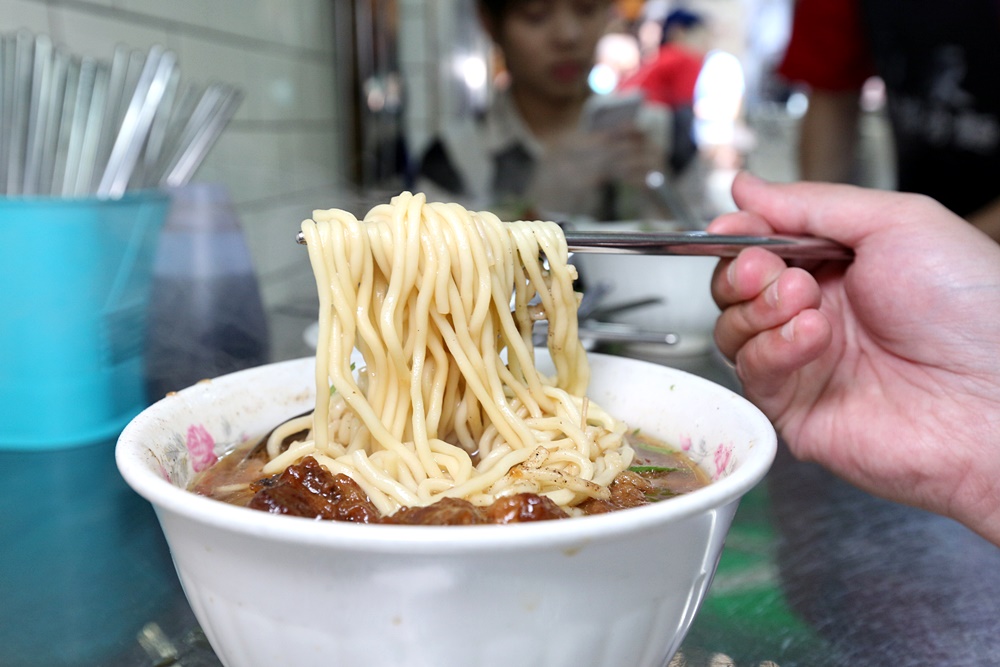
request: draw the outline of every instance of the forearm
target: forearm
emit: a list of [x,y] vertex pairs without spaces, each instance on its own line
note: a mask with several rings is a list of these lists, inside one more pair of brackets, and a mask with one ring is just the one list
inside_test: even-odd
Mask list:
[[800,176],[801,180],[836,182],[851,182],[854,176],[859,117],[858,96],[857,92],[838,92],[814,91],[810,96],[809,108],[802,120],[800,128],[799,158]]

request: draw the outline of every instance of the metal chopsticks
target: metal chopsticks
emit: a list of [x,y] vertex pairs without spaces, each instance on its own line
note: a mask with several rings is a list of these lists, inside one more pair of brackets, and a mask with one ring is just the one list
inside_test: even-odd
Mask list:
[[564,233],[570,252],[614,254],[710,256],[729,258],[735,256],[744,249],[755,246],[764,248],[786,259],[840,260],[845,261],[853,258],[853,250],[828,239],[814,237],[778,235],[761,236],[712,234],[698,231],[686,232],[629,232],[625,231],[599,232],[565,229]]
[[241,91],[227,84],[213,83],[202,88],[181,83],[176,53],[156,44],[146,52],[117,45],[110,60],[72,55],[49,38],[23,29],[11,33],[0,32],[0,196],[38,195],[119,197],[128,189],[181,186],[190,180],[244,99]]
[[[763,247],[784,259],[804,259],[850,261],[853,257],[853,252],[850,248],[828,239],[804,236],[775,235],[763,236],[710,234],[705,232],[586,232],[566,230],[565,235],[569,252],[604,254],[660,255],[734,257],[747,247]],[[298,244],[306,245],[303,234],[299,231],[294,238]]]

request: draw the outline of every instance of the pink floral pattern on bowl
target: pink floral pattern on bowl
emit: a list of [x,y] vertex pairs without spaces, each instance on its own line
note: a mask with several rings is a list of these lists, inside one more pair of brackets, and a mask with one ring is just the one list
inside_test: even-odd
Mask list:
[[215,440],[206,428],[200,424],[189,426],[185,442],[193,471],[197,473],[207,469],[217,462],[218,458],[215,452]]
[[717,480],[729,474],[733,468],[735,463],[733,454],[734,450],[734,445],[722,443],[717,446],[713,455],[713,459],[715,470],[712,480]]
[[679,438],[679,448],[707,472],[712,480],[716,481],[727,476],[739,465],[735,455],[736,446],[731,443],[720,443],[711,447],[703,438],[696,442],[689,436],[685,435]]

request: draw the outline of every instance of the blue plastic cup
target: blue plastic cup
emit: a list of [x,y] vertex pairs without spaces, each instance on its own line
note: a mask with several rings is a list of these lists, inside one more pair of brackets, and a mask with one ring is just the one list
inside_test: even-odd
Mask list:
[[147,405],[144,377],[144,346],[153,261],[160,232],[168,210],[169,196],[159,190],[130,193],[119,199],[0,198],[0,376],[0,449],[46,449],[87,444],[115,437],[135,414]]

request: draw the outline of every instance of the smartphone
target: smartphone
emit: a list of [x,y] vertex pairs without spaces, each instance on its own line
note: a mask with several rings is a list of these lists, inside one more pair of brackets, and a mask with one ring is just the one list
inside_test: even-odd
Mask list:
[[589,131],[608,131],[627,126],[635,122],[643,100],[643,95],[639,92],[617,94],[595,95],[588,99],[584,108],[583,128]]

